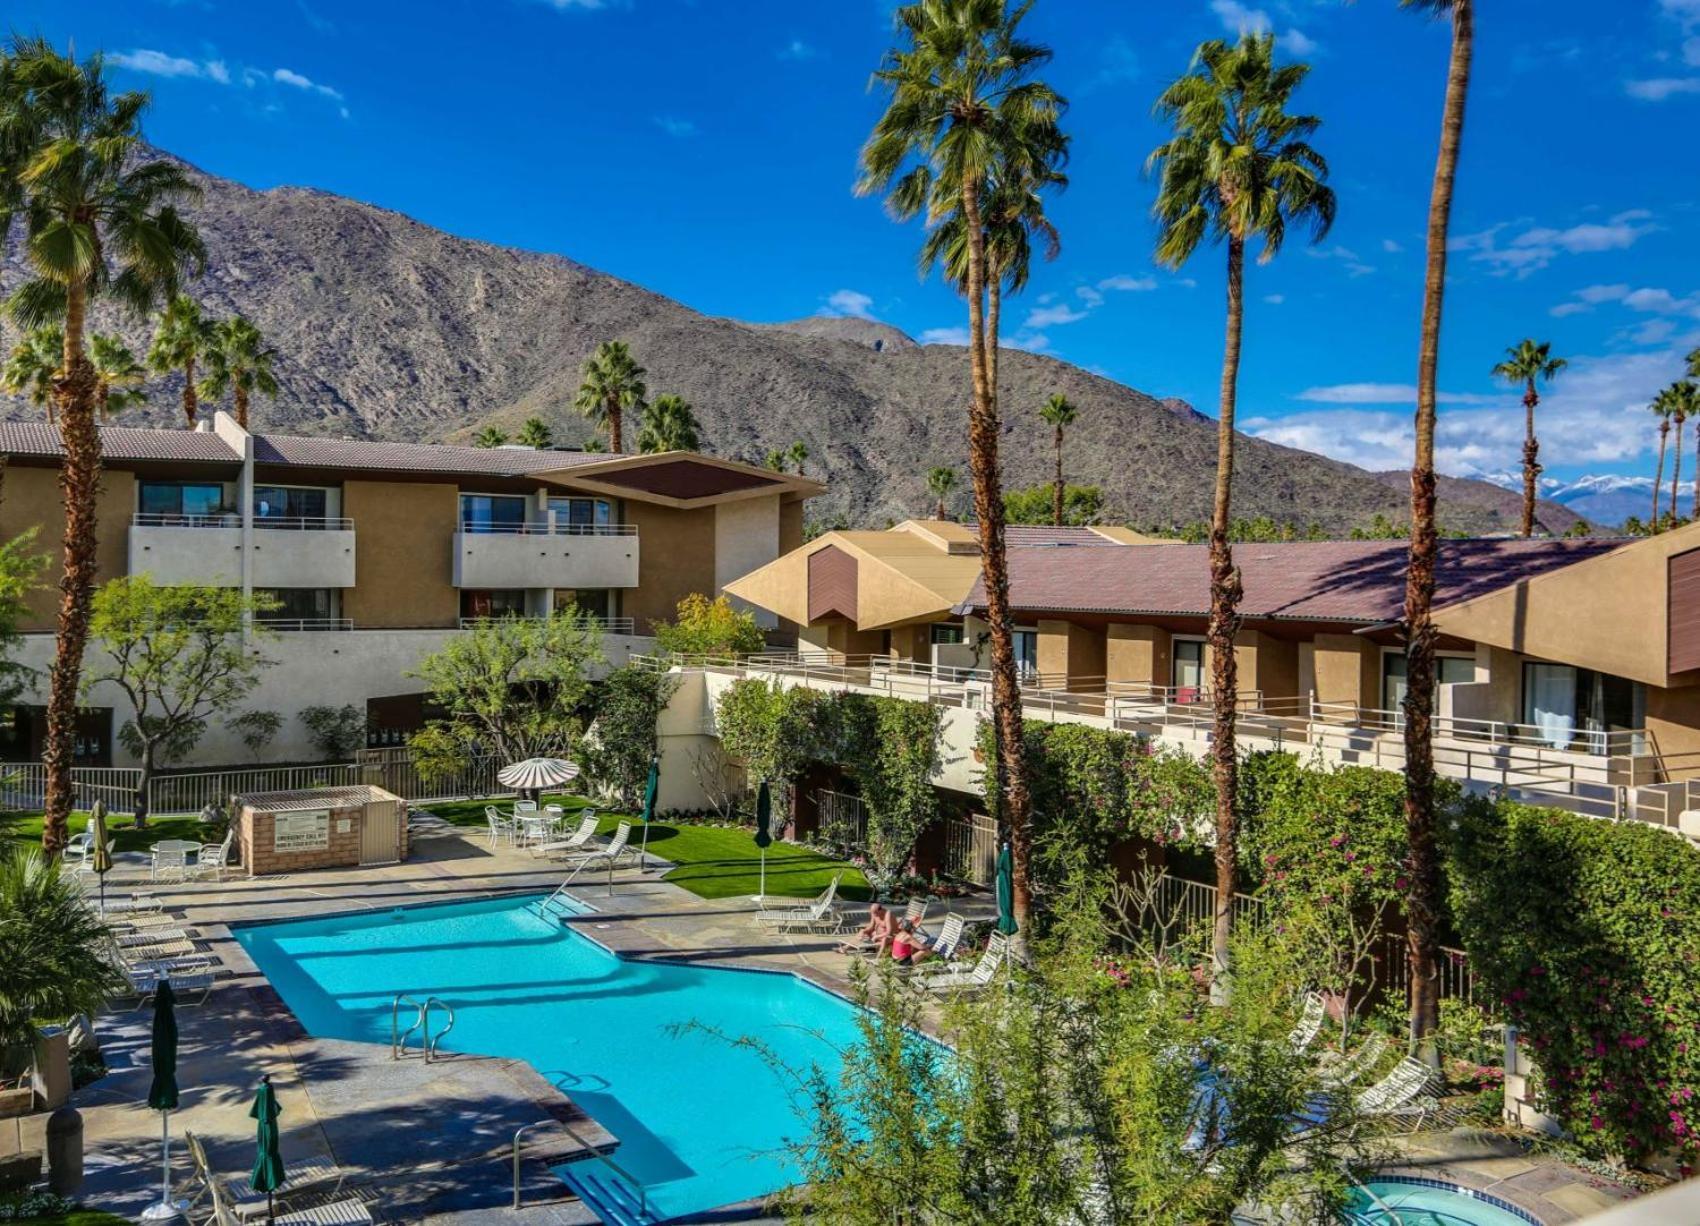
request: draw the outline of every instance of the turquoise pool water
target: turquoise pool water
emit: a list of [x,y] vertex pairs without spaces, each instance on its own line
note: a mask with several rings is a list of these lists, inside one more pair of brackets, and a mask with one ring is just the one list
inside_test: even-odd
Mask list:
[[452,1006],[457,1020],[442,1049],[527,1060],[622,1141],[615,1158],[643,1184],[655,1217],[675,1217],[773,1192],[797,1178],[782,1149],[788,1139],[806,1135],[783,1080],[759,1055],[696,1029],[677,1034],[672,1029],[691,1022],[730,1038],[758,1037],[790,1068],[837,1067],[836,1049],[856,1039],[855,1007],[792,976],[623,961],[583,936],[537,916],[528,898],[418,907],[239,928],[233,933],[309,1032],[318,1036],[388,1044],[394,994],[435,995]]
[[1370,1180],[1366,1186],[1375,1195],[1373,1199],[1360,1190],[1354,1192],[1346,1219],[1350,1226],[1531,1226],[1533,1218],[1511,1210],[1495,1198],[1476,1197],[1454,1185],[1392,1178]]

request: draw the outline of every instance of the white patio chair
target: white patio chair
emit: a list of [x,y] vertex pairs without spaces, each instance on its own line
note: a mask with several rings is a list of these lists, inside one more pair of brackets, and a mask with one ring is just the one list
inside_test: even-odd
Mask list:
[[[73,864],[81,871],[87,873],[92,872],[93,864],[93,833],[85,831],[70,838],[63,850],[63,859],[68,864]],[[107,850],[109,855],[115,850],[116,840],[109,837],[107,844]]]
[[1350,1053],[1325,1055],[1318,1071],[1320,1080],[1327,1086],[1334,1089],[1344,1088],[1366,1074],[1378,1064],[1387,1050],[1388,1040],[1381,1032],[1373,1031],[1366,1040]]
[[587,810],[581,815],[580,826],[568,837],[533,845],[532,850],[534,855],[569,854],[590,848],[593,844],[599,820],[594,810]]
[[194,862],[186,868],[186,879],[193,880],[211,879],[219,882],[223,882],[235,836],[234,826],[226,835],[223,841],[217,844],[202,844]]
[[985,950],[972,968],[952,967],[920,978],[921,985],[930,992],[973,992],[988,986],[1007,960],[1009,949],[1009,938],[1005,933],[993,932]]
[[921,974],[936,973],[942,970],[957,957],[965,934],[966,919],[960,914],[950,914],[945,917],[938,937],[929,947],[930,957],[917,969]]
[[486,815],[489,832],[489,846],[493,848],[503,842],[513,843],[513,825],[510,819],[503,817],[495,806],[486,806]]
[[[374,1220],[362,1200],[350,1197],[326,1204],[300,1208],[277,1214],[270,1219],[271,1226],[366,1226]],[[217,1179],[213,1177],[206,1186],[212,1200],[212,1216],[207,1220],[208,1226],[242,1226],[243,1219]],[[265,1203],[262,1195],[260,1213],[265,1213]]]
[[634,824],[623,820],[607,844],[580,854],[576,859],[576,864],[566,883],[572,882],[585,869],[594,865],[614,865],[624,856],[638,853],[627,845]]
[[333,1161],[318,1157],[285,1163],[283,1184],[274,1191],[269,1202],[266,1193],[254,1190],[246,1177],[220,1178],[213,1170],[200,1137],[190,1130],[183,1134],[195,1169],[191,1189],[197,1189],[188,1206],[191,1216],[196,1205],[211,1194],[215,1184],[227,1200],[231,1211],[240,1219],[254,1219],[266,1215],[268,1205],[286,1204],[289,1197],[312,1191],[336,1195],[341,1188],[347,1173]]
[[1321,1029],[1326,1016],[1326,1004],[1319,994],[1313,991],[1305,994],[1303,1010],[1299,1021],[1288,1037],[1289,1044],[1295,1053],[1302,1053],[1314,1042]]
[[1406,1056],[1382,1079],[1358,1093],[1354,1101],[1358,1111],[1367,1116],[1416,1115],[1419,1125],[1423,1116],[1438,1105],[1432,1094],[1433,1069],[1414,1057]]
[[[215,983],[216,965],[204,956],[199,959],[180,959],[171,963],[126,964],[122,969],[129,987],[129,991],[138,1008],[156,994],[160,983],[169,980],[181,1004],[199,1004],[205,1001]],[[189,993],[199,992],[194,1002],[187,999]]]
[[843,929],[843,917],[836,905],[836,892],[844,875],[840,872],[832,878],[828,885],[816,899],[806,906],[756,911],[753,916],[759,926],[774,931],[800,930],[834,932]]
[[166,850],[156,846],[151,851],[151,881],[180,882],[185,879],[188,869],[187,851],[183,850]]

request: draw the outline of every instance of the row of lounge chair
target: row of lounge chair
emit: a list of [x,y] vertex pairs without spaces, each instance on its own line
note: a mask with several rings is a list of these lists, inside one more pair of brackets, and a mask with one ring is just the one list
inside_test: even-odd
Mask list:
[[[341,1196],[346,1173],[333,1162],[317,1158],[285,1164],[285,1182],[269,1196],[254,1189],[245,1177],[221,1177],[213,1170],[200,1137],[191,1131],[184,1135],[194,1168],[189,1189],[187,1217],[194,1226],[240,1226],[267,1219],[276,1226],[362,1226],[374,1220],[362,1199]],[[308,1194],[327,1198],[314,1205],[303,1205],[298,1202]]]
[[[1440,1105],[1433,1093],[1433,1072],[1427,1064],[1407,1055],[1375,1082],[1354,1094],[1354,1107],[1359,1114],[1369,1116],[1414,1116],[1419,1126],[1423,1117]],[[1351,1052],[1325,1053],[1319,1064],[1319,1077],[1331,1093],[1349,1093],[1352,1085],[1379,1066],[1388,1049],[1388,1039],[1378,1032],[1372,1032]],[[1295,1055],[1305,1054],[1320,1034],[1327,1016],[1326,1002],[1316,992],[1306,993],[1300,1018],[1287,1040]]]
[[128,993],[138,1007],[157,993],[159,985],[168,978],[184,1004],[203,1002],[215,983],[219,961],[196,944],[195,934],[179,918],[166,913],[160,899],[140,892],[98,903],[84,891],[84,904],[97,913],[110,933],[112,962],[125,977]]

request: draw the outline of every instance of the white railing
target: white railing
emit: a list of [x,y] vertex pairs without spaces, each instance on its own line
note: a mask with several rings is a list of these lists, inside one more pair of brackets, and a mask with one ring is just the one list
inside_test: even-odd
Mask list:
[[350,518],[325,516],[314,517],[256,516],[252,520],[254,528],[261,530],[328,531],[352,531],[354,526]]
[[491,523],[461,522],[458,531],[466,535],[530,535],[563,536],[635,536],[638,532],[636,524],[574,524],[557,521],[528,521],[521,523]]
[[137,512],[132,515],[132,526],[184,528],[239,528],[241,524],[240,512],[233,510],[202,514],[158,513]]
[[[1555,733],[1535,725],[1510,722],[1435,715],[1431,721],[1435,736],[1492,743],[1562,753],[1578,753],[1599,757],[1636,753],[1648,741],[1645,729],[1575,729],[1561,733],[1562,740],[1555,744]],[[1403,712],[1363,707],[1353,703],[1315,702],[1312,708],[1317,721],[1343,724],[1379,733],[1398,733],[1404,729]]]
[[[92,767],[80,766],[71,769],[74,803],[77,808],[86,809],[97,800],[104,801],[112,812],[131,812],[142,772],[136,768]],[[0,763],[0,807],[17,810],[32,810],[44,807],[46,787],[46,767],[40,762]]]
[[336,631],[350,631],[354,629],[353,620],[348,618],[282,618],[260,613],[255,619],[256,623],[272,631],[280,633]]
[[[599,626],[606,634],[631,635],[636,633],[634,619],[629,617],[617,617],[605,618],[580,614],[580,620]],[[549,615],[506,614],[477,617],[462,617],[458,619],[458,628],[464,630],[488,623],[521,620],[545,621]]]
[[816,791],[817,815],[817,833],[822,840],[848,848],[861,849],[867,846],[867,814],[864,802],[855,795],[822,788]]

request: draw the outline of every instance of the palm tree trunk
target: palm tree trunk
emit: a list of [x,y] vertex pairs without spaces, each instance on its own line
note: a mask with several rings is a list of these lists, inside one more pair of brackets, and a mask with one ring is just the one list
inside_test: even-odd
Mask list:
[[1230,996],[1230,940],[1237,875],[1237,748],[1236,743],[1237,663],[1234,651],[1239,625],[1240,577],[1234,566],[1229,536],[1234,455],[1234,426],[1243,324],[1243,239],[1236,236],[1228,240],[1227,321],[1220,389],[1217,462],[1209,544],[1210,574],[1210,613],[1206,636],[1212,655],[1212,686],[1214,706],[1212,757],[1216,797],[1216,898],[1212,947],[1212,1001],[1225,1004]]
[[1670,426],[1668,419],[1660,420],[1659,431],[1659,449],[1655,483],[1653,490],[1652,514],[1648,526],[1649,534],[1656,534],[1659,529],[1659,505],[1663,489],[1662,476]]
[[66,513],[55,655],[50,671],[43,764],[46,777],[42,847],[47,858],[57,858],[65,846],[74,795],[71,773],[75,753],[80,674],[87,638],[96,564],[96,505],[102,465],[101,442],[95,423],[97,380],[83,343],[87,302],[85,287],[79,284],[68,289],[65,315],[63,365],[53,391],[59,410],[64,455],[60,483]]
[[1009,583],[1005,547],[1005,524],[998,456],[998,410],[995,395],[995,331],[989,335],[982,304],[986,294],[986,257],[977,183],[970,177],[962,187],[962,202],[970,245],[968,265],[969,351],[972,392],[969,419],[969,457],[986,595],[992,662],[992,701],[998,744],[999,814],[1013,855],[1013,909],[1023,943],[1030,931],[1032,907],[1030,864],[1030,798],[1028,790],[1023,719],[1008,598]]
[[1055,428],[1054,438],[1055,468],[1053,499],[1054,524],[1061,527],[1064,522],[1064,513],[1065,491],[1062,455],[1064,432],[1060,425]]
[[608,401],[607,416],[610,441],[610,451],[617,455],[622,453],[623,447],[622,424],[622,415],[620,406],[617,400]]
[[1427,255],[1419,358],[1415,454],[1411,480],[1411,541],[1405,607],[1408,676],[1405,709],[1407,872],[1409,887],[1406,904],[1410,974],[1410,1039],[1412,1051],[1437,1068],[1439,1055],[1433,1040],[1439,1021],[1438,937],[1441,885],[1435,830],[1431,716],[1435,692],[1435,633],[1431,618],[1437,551],[1434,456],[1437,369],[1445,282],[1447,234],[1462,136],[1473,49],[1473,0],[1452,0],[1453,27],[1440,144],[1431,197],[1426,242]]
[[236,422],[245,431],[248,427],[249,392],[238,382],[233,388],[233,394]]
[[184,373],[185,383],[182,395],[182,405],[185,415],[187,428],[193,430],[197,424],[198,402],[194,379],[196,362],[191,356],[184,362]]
[[1673,472],[1669,514],[1672,526],[1676,526],[1682,455],[1683,429],[1686,418],[1679,413],[1674,419],[1674,428],[1675,444],[1673,462]]
[[946,503],[944,497],[940,496],[937,501],[935,511],[935,518],[941,521],[948,519]]
[[1528,384],[1524,399],[1526,414],[1526,432],[1523,450],[1523,505],[1521,535],[1525,538],[1532,537],[1538,476],[1541,470],[1538,461],[1538,443],[1535,433],[1535,409],[1539,399],[1532,378]]

